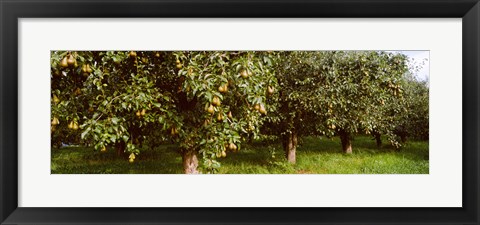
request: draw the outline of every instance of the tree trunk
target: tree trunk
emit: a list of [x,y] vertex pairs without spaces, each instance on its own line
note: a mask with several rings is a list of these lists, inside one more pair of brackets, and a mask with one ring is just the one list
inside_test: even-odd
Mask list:
[[117,142],[116,147],[117,155],[120,156],[122,156],[124,154],[125,150],[125,143],[123,141],[118,143]]
[[296,162],[296,149],[298,142],[298,140],[297,135],[295,131],[290,132],[292,133],[287,134],[284,136],[283,145],[286,155],[287,161],[290,163],[295,164]]
[[401,142],[404,143],[406,142],[406,138],[407,140],[406,134],[402,134],[400,135],[401,139]]
[[375,137],[377,148],[381,148],[382,144],[381,135],[379,133],[375,133]]
[[351,154],[352,153],[352,149],[351,138],[350,134],[343,131],[339,133],[341,134],[340,135],[342,146],[343,152],[347,154]]
[[186,174],[197,174],[200,172],[197,170],[198,166],[198,159],[196,153],[192,151],[184,151],[183,155],[182,153],[182,157],[184,172]]

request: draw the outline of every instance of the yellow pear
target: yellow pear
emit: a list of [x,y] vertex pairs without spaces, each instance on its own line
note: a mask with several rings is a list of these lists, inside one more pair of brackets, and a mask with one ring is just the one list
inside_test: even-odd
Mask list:
[[232,151],[234,151],[238,148],[237,147],[234,143],[230,143],[229,145],[229,149]]
[[89,64],[87,64],[86,67],[86,72],[88,73],[92,73],[93,71]]
[[220,112],[217,117],[217,119],[219,122],[223,121],[223,116]]
[[137,55],[135,51],[131,51],[130,50],[129,55],[131,58],[135,58]]
[[74,59],[73,55],[69,55],[69,58],[68,56],[67,62],[68,66],[70,66],[74,65],[75,61],[75,57]]
[[214,109],[213,105],[211,105],[207,108],[207,112],[211,114],[214,113]]
[[172,126],[171,131],[171,135],[174,136],[175,134],[174,128]]
[[61,60],[60,65],[60,66],[64,68],[68,67],[68,61],[67,57],[65,57]]
[[221,104],[219,97],[215,96],[214,95],[212,102],[213,105],[216,106],[220,106]]
[[274,93],[275,89],[272,87],[270,86],[267,88],[268,94],[272,95]]
[[248,72],[246,70],[242,70],[244,71],[241,71],[241,76],[244,78],[248,78]]
[[261,104],[260,107],[259,112],[265,115],[267,114],[267,112],[263,104]]
[[72,128],[72,129],[77,130],[79,129],[78,123],[76,122],[74,122]]
[[226,84],[219,86],[218,91],[222,93],[226,93],[228,90],[228,85]]
[[133,162],[135,158],[135,154],[133,153],[132,152],[129,156],[129,162],[132,163],[133,163]]
[[83,73],[87,73],[87,64],[83,64],[82,67],[82,71]]
[[55,95],[53,95],[53,99],[54,103],[59,103],[60,102],[59,98]]
[[55,125],[54,126],[59,124],[59,121],[57,117],[54,117],[51,122],[51,125]]

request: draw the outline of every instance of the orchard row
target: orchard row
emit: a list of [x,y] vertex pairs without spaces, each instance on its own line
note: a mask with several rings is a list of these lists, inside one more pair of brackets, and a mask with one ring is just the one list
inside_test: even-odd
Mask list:
[[340,136],[344,153],[352,153],[352,137],[357,134],[371,134],[381,144],[381,135],[385,135],[394,147],[399,148],[406,137],[428,139],[428,88],[425,82],[419,82],[414,77],[405,55],[374,51],[177,51],[53,51],[51,55],[51,124],[52,146],[63,142],[80,143],[93,146],[100,151],[115,149],[121,154],[127,153],[129,161],[133,163],[143,147],[153,147],[166,142],[179,143],[185,173],[214,173],[220,166],[217,158],[226,157],[228,151],[240,151],[244,142],[265,135],[277,136],[282,142],[288,162],[295,163],[295,154],[298,137],[309,135]]

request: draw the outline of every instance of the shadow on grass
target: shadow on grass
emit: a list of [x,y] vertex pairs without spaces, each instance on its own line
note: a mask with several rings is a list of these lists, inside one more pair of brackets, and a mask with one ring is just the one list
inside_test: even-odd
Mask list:
[[[223,165],[218,172],[226,174],[353,174],[385,174],[428,173],[429,160],[428,142],[408,142],[402,150],[397,152],[386,144],[381,148],[377,148],[374,140],[367,136],[357,136],[353,142],[353,154],[343,154],[339,138],[311,137],[303,138],[297,150],[297,162],[294,166],[286,162],[281,144],[267,144],[260,142],[255,142],[243,145],[239,152],[227,152],[227,157],[217,160]],[[99,152],[87,147],[67,147],[59,149],[53,149],[51,153],[52,160],[51,165],[51,174],[179,174],[183,172],[181,154],[177,151],[178,145],[162,145],[154,149],[144,149],[136,158],[134,163],[128,163],[128,153],[120,156],[112,149],[108,149],[107,152]]]
[[163,145],[154,150],[146,150],[137,156],[133,163],[128,163],[128,154],[119,155],[114,151],[99,152],[87,147],[67,147],[52,150],[52,159],[51,170],[52,174],[131,174],[175,174],[183,172],[181,155],[175,151],[176,146],[170,145]]

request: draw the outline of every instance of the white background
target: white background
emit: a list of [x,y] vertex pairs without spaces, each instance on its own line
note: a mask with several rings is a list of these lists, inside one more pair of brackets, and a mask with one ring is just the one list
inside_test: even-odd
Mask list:
[[[19,129],[19,207],[105,207],[133,207],[228,206],[259,206],[378,207],[461,207],[462,100],[461,93],[461,19],[127,19],[20,19],[19,24]],[[197,175],[50,175],[50,50],[72,50],[82,50],[343,50],[430,50],[430,174],[426,175]]]

